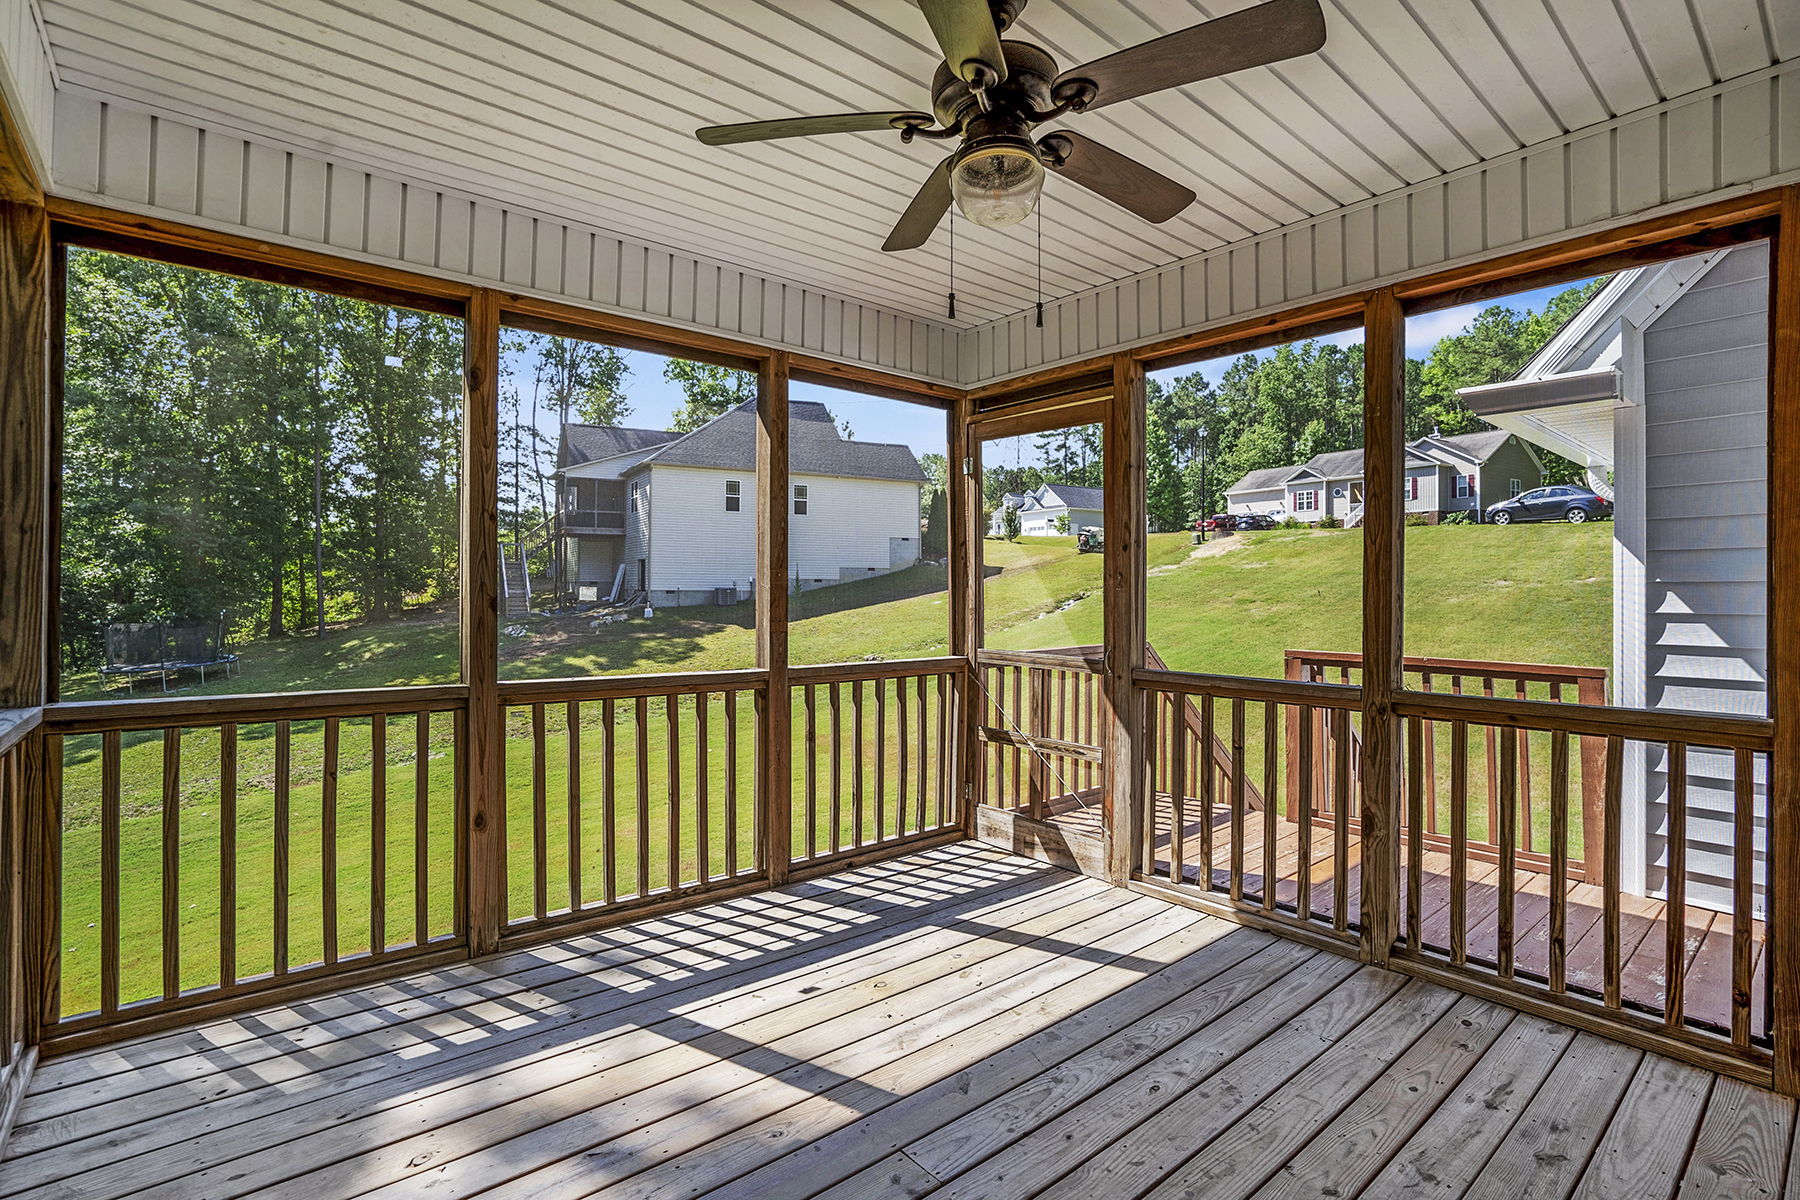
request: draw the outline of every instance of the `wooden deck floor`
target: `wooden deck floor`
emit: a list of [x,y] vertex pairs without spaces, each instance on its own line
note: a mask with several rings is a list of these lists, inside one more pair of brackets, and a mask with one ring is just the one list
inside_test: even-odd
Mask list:
[[[1730,1028],[1733,917],[1691,905],[1685,913],[1685,1015],[1690,1022],[1719,1029]],[[1626,1003],[1648,1012],[1663,1012],[1667,989],[1665,907],[1661,900],[1621,895],[1621,994]],[[1569,886],[1567,979],[1571,987],[1598,991],[1603,983],[1603,895],[1600,887],[1573,880]],[[1516,969],[1543,978],[1549,971],[1550,883],[1544,871],[1522,868],[1515,870]],[[1498,864],[1470,859],[1466,885],[1466,950],[1472,960],[1491,964],[1496,959],[1500,874]],[[1427,850],[1422,858],[1421,923],[1424,944],[1444,952],[1450,947],[1452,871],[1449,853]],[[1316,824],[1311,832],[1309,894],[1312,914],[1329,921],[1335,910],[1334,832],[1328,824]],[[1279,905],[1293,907],[1299,892],[1300,851],[1297,824],[1278,818],[1273,831],[1276,843],[1274,894]],[[1760,1035],[1767,1029],[1763,922],[1752,923],[1751,1029]],[[1260,899],[1264,873],[1262,813],[1249,813],[1245,822],[1244,891]],[[1068,797],[1053,805],[1051,820],[1064,827],[1098,835],[1101,825],[1096,801]],[[1184,814],[1181,877],[1191,883],[1199,882],[1205,830],[1190,806]],[[1230,816],[1216,809],[1212,832],[1212,884],[1219,891],[1229,891]],[[1358,920],[1360,893],[1360,838],[1352,831],[1346,840],[1346,918],[1352,925]],[[1172,812],[1167,796],[1159,798],[1155,862],[1158,876],[1169,877]]]
[[1674,1062],[991,849],[966,842],[788,888],[310,1002],[50,1061],[40,1068],[0,1172],[0,1196],[206,1200],[225,1197],[678,1197],[1002,1197],[1550,1196],[1778,1196],[1794,1176],[1794,1102]]

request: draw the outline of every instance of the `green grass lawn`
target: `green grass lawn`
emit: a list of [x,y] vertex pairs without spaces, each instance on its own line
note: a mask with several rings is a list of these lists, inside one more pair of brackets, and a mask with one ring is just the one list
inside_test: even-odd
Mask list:
[[[1607,666],[1611,650],[1610,526],[1412,528],[1407,530],[1407,653]],[[1186,533],[1150,537],[1149,636],[1174,669],[1279,676],[1283,649],[1357,649],[1362,535],[1355,531],[1251,533],[1198,556]],[[737,698],[737,771],[727,773],[724,698],[708,704],[708,809],[702,820],[694,781],[700,747],[688,699],[671,747],[663,700],[647,702],[643,805],[638,805],[636,727],[631,705],[616,706],[615,827],[604,828],[600,797],[602,705],[580,707],[580,871],[586,899],[598,897],[609,859],[619,895],[635,893],[640,848],[650,864],[649,887],[694,877],[702,844],[712,873],[723,871],[726,824],[733,824],[739,868],[751,866],[755,724],[748,695]],[[745,667],[754,659],[750,606],[662,611],[652,618],[589,630],[586,618],[533,615],[512,624],[502,644],[505,679]],[[440,683],[456,677],[457,628],[448,614],[423,614],[388,623],[245,645],[242,673],[183,695]],[[944,654],[948,621],[942,569],[921,568],[792,597],[791,660],[798,662]],[[1101,642],[1101,555],[1076,555],[1068,538],[984,542],[986,644],[1019,650]],[[834,811],[829,770],[805,750],[805,701],[795,694],[795,848],[877,837],[875,774],[881,748],[880,832],[899,828],[897,697],[886,691],[886,732],[876,735],[874,685],[864,685],[863,805],[855,806],[854,706],[847,684],[839,693],[843,748]],[[121,761],[121,995],[126,1000],[161,994],[162,736],[126,734]],[[216,982],[218,968],[219,730],[190,729],[181,740],[179,950],[184,988]],[[64,1012],[86,1011],[98,1000],[99,739],[69,738],[64,748]],[[237,969],[248,976],[273,966],[275,730],[265,723],[239,730]],[[290,962],[316,961],[325,942],[323,723],[298,721],[291,727]],[[337,939],[341,956],[368,949],[371,921],[373,751],[369,720],[342,721],[336,799]],[[395,942],[413,936],[417,743],[411,716],[390,719],[386,747],[385,932]],[[451,932],[454,747],[449,715],[433,717],[425,749],[426,934]],[[536,908],[531,829],[533,740],[529,709],[508,714],[509,912],[523,918]],[[566,710],[546,707],[546,907],[568,905],[569,755]],[[829,743],[829,689],[815,689],[814,716],[822,744]],[[64,681],[69,700],[102,695],[92,675]],[[681,771],[673,837],[668,802],[670,761]],[[908,828],[916,821],[917,766],[907,782]],[[936,762],[930,763],[926,810],[936,817]],[[1260,746],[1260,712],[1252,708],[1252,743]],[[735,784],[736,810],[726,811],[727,778]],[[1533,745],[1534,775],[1549,755]]]

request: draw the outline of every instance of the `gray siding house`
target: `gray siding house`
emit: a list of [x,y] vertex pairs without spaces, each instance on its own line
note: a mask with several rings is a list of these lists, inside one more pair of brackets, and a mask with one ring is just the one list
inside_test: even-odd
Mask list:
[[1019,512],[1023,536],[1053,536],[1063,532],[1058,526],[1063,519],[1067,519],[1066,535],[1073,536],[1083,527],[1103,527],[1103,489],[1061,484],[1045,484],[1030,492],[1021,494],[1009,493],[1002,497],[1002,509],[995,512],[990,525],[990,536],[1001,535],[1002,510],[1009,507]]
[[[1491,430],[1448,437],[1434,433],[1408,444],[1405,465],[1406,510],[1436,520],[1449,512],[1480,512],[1490,505],[1540,485],[1542,464],[1528,443],[1504,430]],[[1364,500],[1364,455],[1361,449],[1319,454],[1302,464],[1252,471],[1225,491],[1230,514],[1262,513],[1314,523],[1330,515],[1348,526],[1360,525]]]
[[[1768,673],[1766,604],[1768,247],[1762,242],[1615,275],[1514,380],[1464,391],[1464,400],[1485,419],[1586,466],[1594,489],[1611,492],[1615,501],[1611,704],[1677,711],[1764,716]],[[1732,768],[1717,752],[1690,753],[1687,775],[1689,901],[1729,909],[1732,874]],[[1635,892],[1659,896],[1664,891],[1670,788],[1664,752],[1626,744],[1623,885]],[[1759,864],[1766,851],[1764,766],[1758,762],[1753,840]]]

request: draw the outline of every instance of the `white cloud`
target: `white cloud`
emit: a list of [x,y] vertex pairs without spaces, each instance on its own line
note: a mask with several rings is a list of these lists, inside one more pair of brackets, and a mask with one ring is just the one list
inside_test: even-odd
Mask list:
[[1407,318],[1405,331],[1406,353],[1412,357],[1425,358],[1434,345],[1443,338],[1462,332],[1488,304],[1468,304]]

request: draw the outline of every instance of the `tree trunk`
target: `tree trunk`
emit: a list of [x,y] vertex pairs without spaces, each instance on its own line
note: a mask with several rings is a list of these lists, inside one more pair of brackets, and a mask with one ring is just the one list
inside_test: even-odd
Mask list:
[[270,577],[270,599],[269,634],[272,638],[285,635],[284,607],[285,597],[284,579],[285,565],[283,557],[277,556]]

